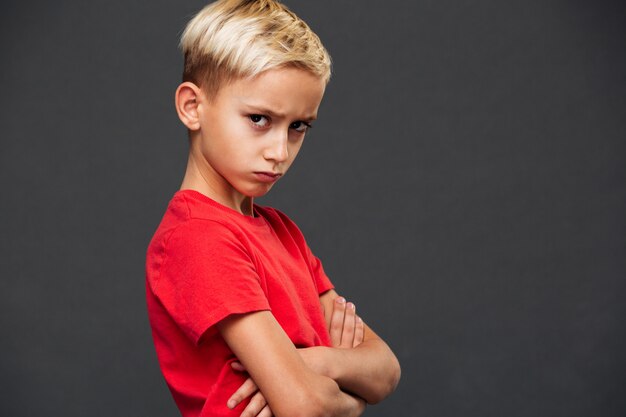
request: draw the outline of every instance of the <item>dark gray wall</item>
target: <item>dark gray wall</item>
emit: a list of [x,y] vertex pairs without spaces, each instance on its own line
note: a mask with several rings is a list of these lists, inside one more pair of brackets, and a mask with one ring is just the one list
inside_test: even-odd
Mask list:
[[[292,1],[286,2],[320,34],[334,58],[334,73],[317,124],[292,170],[263,202],[280,207],[298,222],[341,292],[355,301],[361,314],[396,350],[404,369],[399,390],[383,404],[368,409],[366,416],[626,416],[626,215],[626,7],[622,1]],[[203,4],[199,1],[3,1],[0,20],[0,186],[0,416],[177,416],[176,410],[158,370],[144,305],[144,253],[166,204],[182,178],[187,149],[185,132],[177,120],[171,101],[182,67],[176,40],[190,14]]]

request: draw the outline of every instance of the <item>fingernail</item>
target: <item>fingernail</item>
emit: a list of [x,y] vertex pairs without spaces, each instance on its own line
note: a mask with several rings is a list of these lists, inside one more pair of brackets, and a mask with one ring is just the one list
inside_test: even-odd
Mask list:
[[342,304],[346,302],[345,298],[342,297],[338,297],[336,300],[337,303]]
[[358,324],[362,323],[363,319],[358,316],[357,316],[356,320]]
[[355,304],[354,304],[350,302],[350,303],[347,304],[348,308],[352,309],[350,310],[355,310]]
[[230,400],[227,402],[227,406],[229,409],[233,409],[236,405],[236,401],[234,400]]

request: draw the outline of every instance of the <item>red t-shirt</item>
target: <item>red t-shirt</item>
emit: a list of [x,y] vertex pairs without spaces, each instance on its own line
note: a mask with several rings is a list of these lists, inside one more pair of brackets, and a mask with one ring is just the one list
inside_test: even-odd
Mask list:
[[301,232],[291,220],[277,210],[254,205],[255,217],[245,216],[195,191],[183,190],[175,194],[148,248],[146,267],[148,312],[157,354],[164,377],[183,416],[239,416],[247,401],[232,411],[226,407],[227,401],[246,379],[244,374],[231,370],[230,363],[237,359],[216,329],[216,323],[232,314],[270,310],[296,347],[331,346],[318,296],[333,287],[320,262],[310,251]]

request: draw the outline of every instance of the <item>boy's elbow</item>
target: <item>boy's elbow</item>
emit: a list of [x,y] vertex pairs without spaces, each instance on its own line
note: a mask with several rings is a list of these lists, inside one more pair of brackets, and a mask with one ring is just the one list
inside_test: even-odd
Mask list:
[[396,389],[401,377],[401,367],[399,362],[397,358],[393,355],[391,366],[390,376],[388,380],[387,391],[386,395],[383,398],[388,396]]
[[390,395],[396,389],[401,377],[401,368],[399,362],[394,354],[389,364],[389,370],[386,378],[379,379],[380,385],[366,400],[368,404],[374,405],[380,402]]
[[399,382],[401,378],[401,368],[400,364],[398,360],[394,354],[393,360],[392,371],[390,381],[390,393],[394,391],[399,383]]

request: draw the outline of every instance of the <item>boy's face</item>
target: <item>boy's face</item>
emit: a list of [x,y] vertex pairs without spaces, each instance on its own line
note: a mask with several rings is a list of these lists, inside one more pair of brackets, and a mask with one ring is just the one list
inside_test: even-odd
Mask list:
[[194,143],[202,157],[200,167],[202,177],[227,205],[237,206],[245,197],[257,197],[266,194],[280,177],[286,173],[301,147],[306,131],[316,116],[325,88],[325,82],[307,71],[295,68],[281,68],[267,71],[252,79],[239,79],[222,87],[212,99],[201,93],[198,98],[199,130],[195,132]]

